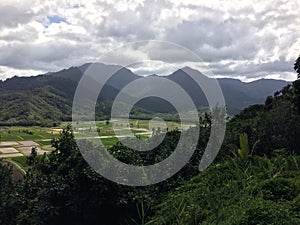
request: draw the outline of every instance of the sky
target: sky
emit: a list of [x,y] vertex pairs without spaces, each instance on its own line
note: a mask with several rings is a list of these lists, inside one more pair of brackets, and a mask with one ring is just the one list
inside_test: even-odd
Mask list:
[[[170,42],[191,50],[199,56],[209,67],[216,77],[230,77],[248,81],[263,78],[283,79],[291,81],[296,79],[296,74],[293,70],[294,61],[300,55],[300,0],[260,0],[256,1],[246,0],[149,0],[145,1],[139,0],[81,0],[0,0],[0,79],[4,80],[15,75],[22,76],[34,75],[57,71],[74,66],[79,66],[88,62],[97,62],[100,56],[121,46],[144,40],[157,40]],[[141,75],[154,73],[163,74],[170,73],[164,66],[159,67],[147,62],[143,68],[136,69],[136,72],[143,71]],[[185,63],[185,59],[176,58],[172,52],[165,49],[163,53],[170,62],[176,62],[179,66]],[[142,52],[149,61],[153,60],[150,53]],[[131,57],[136,54],[129,49],[126,53]]]

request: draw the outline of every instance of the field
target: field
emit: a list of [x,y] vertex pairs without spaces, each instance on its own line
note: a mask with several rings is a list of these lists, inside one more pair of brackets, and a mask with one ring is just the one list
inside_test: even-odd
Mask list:
[[[62,129],[67,123],[62,123],[60,127],[51,128],[37,127],[0,127],[0,158],[13,162],[25,170],[27,169],[26,159],[31,153],[32,148],[35,147],[39,156],[48,153],[52,150],[51,144],[51,140],[58,137]],[[96,121],[96,127],[91,125],[93,123],[85,122],[75,126],[75,133],[81,130],[87,131],[92,130],[97,131],[99,136],[94,138],[100,138],[104,146],[107,148],[111,147],[118,142],[118,138],[128,137],[128,132],[131,131],[134,135],[144,139],[151,137],[156,130],[166,131],[166,129],[170,130],[175,129],[187,129],[191,125],[185,124],[182,128],[180,123],[168,121],[162,124],[159,120],[130,120],[129,125],[127,125],[125,120],[113,121]],[[113,128],[113,124],[117,126],[117,131],[115,132]]]

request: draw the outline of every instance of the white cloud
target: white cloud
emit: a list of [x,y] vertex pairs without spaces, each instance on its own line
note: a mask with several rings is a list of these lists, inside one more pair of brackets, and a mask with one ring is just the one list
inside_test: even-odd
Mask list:
[[4,66],[0,66],[0,70],[1,78],[4,79],[10,78],[17,75],[20,76],[28,76],[39,75],[44,73],[44,71],[32,70],[22,70],[10,68]]
[[[300,40],[298,36],[300,28],[299,5],[298,0],[255,1],[237,0],[187,0],[183,1],[177,0],[121,0],[117,1],[107,0],[44,1],[40,0],[1,0],[0,8],[0,80],[16,74],[21,75],[34,75],[42,72],[53,71],[97,60],[100,55],[129,42],[139,41],[147,39],[155,39],[174,42],[190,49],[198,54],[212,69],[217,76],[227,76],[241,78],[245,80],[263,77],[271,77],[291,80],[297,78],[291,65],[300,53]],[[160,53],[169,62],[176,61],[182,64],[185,59],[178,57],[174,52],[165,50]],[[132,55],[135,51],[124,52],[132,59],[141,57]],[[146,59],[153,59],[153,56],[138,52]],[[151,71],[148,63],[144,71]],[[160,66],[157,70],[164,73]]]

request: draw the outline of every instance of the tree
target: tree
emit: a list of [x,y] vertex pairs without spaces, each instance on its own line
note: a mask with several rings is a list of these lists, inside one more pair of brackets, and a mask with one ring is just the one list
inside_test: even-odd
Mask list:
[[33,165],[37,155],[37,148],[36,147],[32,147],[30,156],[27,158],[27,163],[30,167],[31,166]]
[[14,213],[18,204],[16,204],[15,199],[13,194],[14,190],[14,188],[11,177],[12,176],[12,172],[11,170],[12,168],[2,162],[1,157],[0,159],[0,224],[5,224],[9,225],[16,224],[14,220]]
[[[121,192],[118,185],[106,180],[89,167],[83,158],[78,148],[73,134],[71,125],[67,125],[58,138],[52,141],[52,146],[56,149],[51,153],[35,160],[26,176],[20,193],[25,202],[22,212],[18,217],[18,224],[33,224],[48,225],[71,224],[75,225],[84,224],[120,224],[123,218],[120,214],[125,214],[122,210],[123,206],[119,197]],[[91,143],[85,142],[86,149],[92,149]]]
[[[293,83],[293,96],[292,101],[299,115],[300,115],[300,79],[299,79],[295,81]],[[299,78],[299,74],[298,77]]]
[[298,75],[298,79],[300,79],[300,54],[299,56],[296,60],[294,65],[294,69],[297,73]]

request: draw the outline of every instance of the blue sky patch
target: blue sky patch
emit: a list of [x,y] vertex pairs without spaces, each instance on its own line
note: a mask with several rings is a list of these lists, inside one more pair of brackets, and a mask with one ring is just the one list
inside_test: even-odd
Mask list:
[[50,24],[55,23],[67,22],[66,19],[56,15],[52,15],[54,16],[47,16],[47,18]]

